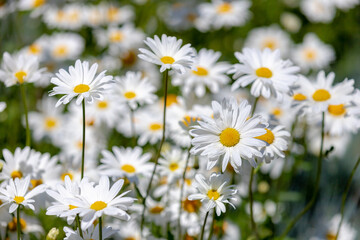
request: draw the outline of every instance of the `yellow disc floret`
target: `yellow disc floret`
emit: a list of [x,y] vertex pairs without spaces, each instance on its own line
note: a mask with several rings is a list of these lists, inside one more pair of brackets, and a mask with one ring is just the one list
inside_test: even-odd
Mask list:
[[128,164],[124,164],[121,168],[121,170],[122,170],[128,173],[134,173],[136,170],[133,166]]
[[329,105],[328,108],[328,112],[333,115],[338,116],[340,116],[346,113],[346,108],[345,110],[344,104],[340,104],[338,105]]
[[108,103],[105,101],[99,101],[97,105],[98,107],[98,108],[102,109],[106,109],[108,107]]
[[16,196],[15,195],[14,200],[17,204],[20,204],[26,199],[22,196]]
[[23,175],[21,171],[17,170],[14,170],[11,174],[11,176],[13,179],[18,178],[22,178]]
[[324,89],[319,89],[315,91],[312,96],[313,100],[318,101],[320,102],[325,101],[331,98],[331,94],[326,90]]
[[178,163],[174,162],[169,164],[169,169],[172,171],[176,171],[179,167]]
[[149,211],[151,214],[160,214],[164,209],[164,207],[160,206],[157,206],[150,208]]
[[272,144],[275,138],[274,135],[271,130],[270,130],[266,128],[265,127],[266,133],[260,136],[254,138],[261,140],[262,140],[268,143],[268,144]]
[[24,81],[24,79],[27,75],[27,73],[23,71],[19,71],[14,74],[14,75],[17,79],[20,84],[22,84]]
[[132,91],[129,91],[124,93],[124,97],[128,99],[132,99],[136,97],[136,93]]
[[296,93],[298,94],[294,94],[293,99],[297,101],[303,101],[307,99],[308,98],[304,95],[300,93]]
[[157,131],[161,129],[162,127],[162,125],[158,123],[152,123],[151,125],[150,123],[149,129],[152,131]]
[[208,191],[207,194],[208,197],[213,200],[217,200],[220,196],[220,195],[217,191],[217,190],[212,189]]
[[107,204],[105,202],[101,201],[97,201],[93,203],[90,207],[90,209],[97,211],[99,211],[107,207]]
[[160,59],[162,63],[167,64],[173,64],[175,61],[173,57],[167,56],[165,56]]
[[193,70],[192,72],[196,75],[201,76],[207,76],[208,74],[208,73],[207,69],[206,69],[202,67],[197,67],[197,71]]
[[232,147],[238,144],[240,140],[240,135],[238,131],[236,129],[232,128],[227,128],[223,130],[220,135],[220,143],[225,146],[228,147]]
[[227,13],[231,11],[232,9],[232,7],[230,3],[225,2],[225,3],[220,4],[217,8],[217,12],[221,14],[223,13]]
[[76,86],[75,87],[73,91],[76,93],[82,93],[87,92],[91,89],[90,88],[88,85],[84,84],[80,84]]
[[268,68],[264,67],[261,67],[256,70],[256,74],[258,77],[265,78],[271,78],[273,75],[272,71]]

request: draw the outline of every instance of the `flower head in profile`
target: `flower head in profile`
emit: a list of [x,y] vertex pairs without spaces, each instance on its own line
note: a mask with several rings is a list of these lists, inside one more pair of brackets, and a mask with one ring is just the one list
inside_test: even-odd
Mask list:
[[182,40],[175,37],[170,37],[164,34],[159,38],[156,34],[154,39],[148,38],[144,41],[147,46],[152,50],[150,51],[141,47],[139,50],[142,53],[137,56],[144,60],[161,66],[160,71],[161,73],[168,69],[172,69],[176,71],[181,74],[185,73],[186,69],[191,69],[194,62],[194,52],[189,43],[183,46],[182,47]]
[[235,195],[237,191],[233,186],[228,186],[227,182],[222,174],[212,173],[208,181],[202,174],[197,174],[195,177],[196,182],[194,184],[198,191],[198,193],[191,194],[188,198],[190,201],[195,200],[200,200],[205,207],[207,212],[215,207],[216,213],[218,216],[222,213],[226,212],[225,203],[229,204],[235,208],[235,206],[228,200],[236,200]]
[[271,51],[268,47],[261,51],[257,49],[244,48],[243,53],[236,52],[235,55],[241,64],[235,64],[229,72],[234,74],[235,81],[232,86],[233,91],[241,87],[245,87],[252,83],[251,90],[251,94],[256,97],[262,96],[266,98],[274,97],[278,100],[282,102],[284,94],[289,94],[291,88],[298,78],[297,74],[300,68],[292,65],[291,61],[285,61],[280,58],[280,50]]
[[250,117],[251,107],[245,99],[239,105],[234,97],[230,99],[224,99],[221,104],[215,101],[211,102],[214,113],[214,118],[206,118],[198,121],[199,125],[194,127],[189,133],[193,136],[192,143],[192,153],[208,157],[208,163],[207,168],[210,169],[216,165],[219,159],[222,161],[222,170],[224,172],[229,162],[237,173],[242,165],[242,158],[246,158],[254,168],[257,165],[254,157],[262,157],[262,153],[257,148],[266,146],[266,142],[256,138],[266,133],[265,128],[267,124],[263,123],[263,119],[259,116]]
[[51,79],[51,83],[56,85],[50,93],[50,96],[61,94],[66,94],[60,98],[56,105],[56,107],[62,104],[66,104],[70,102],[74,97],[77,97],[76,103],[79,104],[85,99],[88,103],[92,103],[96,99],[103,99],[102,93],[104,90],[104,86],[112,80],[112,76],[105,76],[105,70],[96,76],[95,77],[98,66],[98,64],[93,64],[89,69],[89,64],[87,61],[81,62],[80,60],[76,60],[75,66],[70,66],[68,73],[64,69],[60,69],[56,76]]
[[45,191],[46,185],[41,185],[37,186],[28,192],[30,184],[30,176],[23,179],[15,178],[15,180],[11,179],[9,181],[5,188],[0,188],[0,200],[3,204],[0,207],[5,205],[10,204],[9,213],[13,213],[21,205],[28,207],[33,210],[35,210],[33,204],[35,201],[33,197]]

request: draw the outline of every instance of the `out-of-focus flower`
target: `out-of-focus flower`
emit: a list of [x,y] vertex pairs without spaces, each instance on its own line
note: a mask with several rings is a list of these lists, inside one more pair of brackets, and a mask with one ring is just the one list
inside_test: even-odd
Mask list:
[[79,35],[75,33],[56,33],[58,34],[54,34],[48,38],[47,46],[48,48],[47,50],[50,57],[56,61],[73,60],[79,57],[83,51],[84,49],[85,43],[83,38]]
[[336,13],[336,9],[333,2],[328,0],[302,0],[300,6],[301,10],[311,22],[315,22],[330,23],[334,18]]
[[[99,224],[95,225],[97,226],[92,225],[87,229],[82,229],[82,233],[80,236],[79,229],[75,229],[77,230],[75,231],[70,228],[66,227],[64,227],[64,231],[66,236],[63,240],[79,240],[88,239],[95,240],[99,240]],[[112,235],[117,231],[114,230],[110,227],[106,226],[102,227],[102,235],[103,239],[109,238]]]
[[284,12],[280,17],[280,21],[284,28],[290,32],[295,33],[299,31],[301,27],[302,23],[300,19],[297,15],[293,14],[294,13]]

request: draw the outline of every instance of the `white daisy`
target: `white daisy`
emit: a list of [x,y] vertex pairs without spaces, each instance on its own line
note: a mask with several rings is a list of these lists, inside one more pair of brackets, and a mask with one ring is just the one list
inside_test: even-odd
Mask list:
[[280,51],[276,50],[273,52],[267,48],[262,51],[255,49],[244,48],[243,53],[236,52],[235,55],[241,64],[235,64],[229,72],[234,74],[235,81],[232,86],[232,91],[240,87],[245,87],[250,84],[253,83],[251,87],[251,94],[256,97],[262,96],[266,98],[272,96],[276,97],[280,102],[283,98],[283,94],[289,94],[291,86],[293,85],[298,78],[296,74],[299,70],[298,66],[293,66],[289,60],[285,61],[280,58]]
[[0,113],[4,111],[5,110],[7,106],[6,102],[0,102]]
[[336,9],[333,2],[328,0],[302,0],[300,4],[300,9],[311,22],[315,22],[330,23],[334,18],[336,13]]
[[30,176],[25,177],[24,179],[14,178],[16,180],[10,179],[8,183],[4,188],[0,188],[0,199],[2,203],[0,207],[10,204],[9,213],[13,213],[21,205],[27,207],[35,211],[33,204],[35,201],[33,197],[45,191],[46,185],[40,185],[34,188],[28,192],[29,187],[30,183]]
[[53,59],[57,61],[71,60],[75,60],[77,58],[81,55],[83,51],[85,46],[85,42],[83,38],[79,35],[75,33],[56,33],[49,37],[48,36],[47,45],[47,49],[49,56]]
[[167,181],[171,184],[175,181],[181,178],[182,174],[184,170],[187,157],[187,152],[185,152],[178,148],[175,148],[170,150],[163,153],[162,152],[162,157],[159,161],[159,166],[158,170],[161,175],[167,177]]
[[127,22],[131,22],[134,16],[134,11],[132,7],[128,5],[122,6],[121,7],[113,5],[115,4],[111,4],[113,3],[105,5],[106,9],[106,13],[105,14],[107,23],[112,24],[122,24]]
[[65,4],[65,5],[62,9],[58,9],[58,8],[52,5],[44,12],[43,17],[44,22],[48,25],[49,28],[57,28],[61,29],[78,30],[84,25],[85,21],[84,22],[83,6],[79,5],[75,3],[76,4]]
[[334,4],[335,4],[337,8],[344,10],[348,10],[352,8],[353,8],[360,3],[360,1],[358,0],[332,0]]
[[192,69],[194,61],[194,52],[189,43],[181,47],[182,41],[180,38],[179,40],[175,37],[168,37],[167,35],[163,34],[160,39],[156,34],[154,39],[148,37],[144,42],[152,51],[142,48],[138,50],[142,53],[137,56],[144,60],[161,66],[160,71],[161,73],[168,69],[172,69],[176,71],[181,74],[185,73],[187,69]]
[[185,74],[180,75],[180,74],[175,75],[171,82],[176,86],[181,86],[183,91],[184,95],[189,95],[193,90],[197,97],[203,97],[206,92],[206,86],[213,94],[219,91],[221,87],[228,83],[230,79],[226,74],[226,73],[230,67],[229,63],[221,62],[217,62],[222,53],[213,51],[214,50],[201,49],[195,59],[194,65],[197,70],[187,70]]
[[44,68],[39,69],[39,62],[37,57],[25,54],[16,54],[10,55],[7,51],[3,55],[3,59],[0,71],[0,78],[5,84],[8,87],[12,86],[18,83],[21,84],[25,82],[33,82],[37,81],[41,79],[42,75],[46,69]]
[[[65,240],[88,240],[86,239],[93,240],[99,240],[99,224],[98,224],[95,226],[93,225],[88,228],[89,229],[83,230],[82,234],[81,236],[78,229],[75,231],[70,228],[66,227],[64,227],[64,231],[66,236],[64,239]],[[116,232],[116,231],[111,228],[112,227],[102,227],[102,235],[103,239],[107,239],[108,238]]]
[[236,172],[239,172],[242,162],[242,158],[247,159],[254,168],[257,164],[254,158],[263,156],[257,147],[265,147],[265,142],[255,138],[266,133],[261,117],[259,116],[250,117],[251,107],[246,100],[242,101],[239,105],[234,98],[228,99],[224,99],[221,105],[215,101],[211,102],[214,113],[214,118],[206,118],[198,121],[199,126],[194,126],[190,133],[193,137],[192,141],[193,147],[191,151],[195,154],[208,157],[209,159],[207,167],[209,169],[215,166],[219,159],[222,161],[222,171],[224,172],[229,162]]
[[217,216],[219,216],[227,211],[225,205],[226,203],[230,205],[234,208],[236,207],[228,200],[235,200],[235,195],[237,191],[233,186],[228,186],[227,183],[222,174],[212,173],[208,180],[201,174],[197,174],[195,177],[196,182],[194,184],[197,189],[199,193],[192,194],[187,198],[190,200],[200,200],[205,207],[207,212],[214,208],[215,208]]
[[29,147],[25,147],[24,149],[17,147],[13,155],[8,149],[3,149],[3,154],[4,160],[0,160],[0,165],[2,165],[2,170],[0,173],[0,179],[2,180],[6,180],[25,177],[29,175],[32,175],[33,173],[32,165],[29,164],[29,157],[31,149]]
[[60,69],[56,76],[51,79],[51,83],[58,85],[50,92],[50,96],[61,94],[66,94],[60,98],[56,105],[56,107],[62,104],[66,104],[70,102],[72,98],[77,97],[76,103],[79,105],[83,99],[89,103],[93,103],[94,99],[103,99],[102,92],[104,89],[104,85],[108,84],[112,80],[112,76],[105,76],[105,71],[101,72],[100,74],[95,77],[98,65],[94,63],[89,70],[89,63],[86,61],[82,62],[78,59],[75,64],[75,67],[71,66],[69,68],[69,73],[64,70],[65,69]]

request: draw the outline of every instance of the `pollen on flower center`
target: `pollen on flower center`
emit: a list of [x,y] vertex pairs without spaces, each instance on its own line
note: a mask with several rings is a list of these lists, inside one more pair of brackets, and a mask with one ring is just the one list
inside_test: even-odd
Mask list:
[[69,210],[71,210],[77,208],[77,206],[71,205],[69,205]]
[[155,214],[160,214],[164,209],[164,207],[160,206],[156,206],[149,209],[149,211],[150,213]]
[[217,7],[217,12],[220,13],[227,13],[231,11],[232,9],[232,7],[230,3],[225,2],[225,3],[222,4]]
[[66,45],[59,45],[61,46],[57,46],[54,51],[54,55],[57,57],[62,57],[66,55],[68,51],[68,49]]
[[132,99],[136,97],[136,93],[132,91],[129,91],[124,93],[124,97],[128,99]]
[[76,86],[75,87],[73,91],[76,93],[82,93],[87,92],[91,89],[90,88],[88,85],[84,84],[80,84]]
[[160,59],[162,63],[167,64],[173,64],[175,61],[173,57],[167,56],[165,56]]
[[61,180],[64,181],[65,181],[65,177],[68,176],[69,176],[70,180],[73,180],[73,174],[72,174],[68,172],[64,173],[61,175]]
[[197,67],[197,71],[193,70],[192,72],[196,75],[201,76],[207,76],[208,74],[208,70],[205,68],[201,67]]
[[172,171],[176,171],[179,167],[178,163],[172,163],[169,165],[169,169]]
[[42,179],[31,179],[30,181],[32,186],[31,189],[32,189],[42,184],[43,184],[43,183]]
[[276,46],[276,41],[275,43],[274,39],[268,38],[270,39],[265,39],[263,43],[263,48],[268,48],[272,50],[275,50]]
[[316,57],[316,52],[312,49],[308,49],[306,50],[305,50],[304,54],[306,59],[311,61],[315,59]]
[[98,108],[102,109],[106,109],[108,107],[108,103],[105,101],[99,101],[97,105],[98,107]]
[[323,89],[320,89],[316,90],[312,96],[313,100],[318,101],[325,101],[331,98],[331,95],[327,90]]
[[14,200],[17,204],[20,204],[26,199],[22,196],[16,196],[15,195]]
[[18,178],[22,178],[23,175],[21,171],[17,170],[14,170],[11,174],[11,176],[13,179]]
[[39,54],[41,50],[39,46],[35,44],[33,44],[29,46],[29,52],[32,54]]
[[294,100],[299,101],[303,101],[307,99],[308,98],[304,95],[300,93],[298,93],[294,95],[293,98]]
[[236,129],[232,128],[227,128],[223,130],[220,135],[220,143],[225,146],[228,147],[232,147],[238,144],[240,140],[240,135],[238,131]]
[[258,77],[265,78],[271,78],[273,75],[272,71],[268,68],[264,67],[261,67],[256,70],[256,74]]
[[45,0],[34,0],[33,3],[33,5],[35,8],[41,6],[45,3]]
[[151,125],[150,123],[149,129],[152,131],[157,131],[161,129],[162,127],[162,125],[157,123],[152,123]]
[[93,203],[90,207],[90,209],[97,211],[99,211],[107,207],[107,204],[105,202],[101,201],[97,201]]
[[268,144],[272,144],[275,138],[274,135],[271,130],[270,130],[266,128],[265,127],[266,133],[260,136],[254,138],[261,140],[262,140],[268,143]]
[[54,126],[55,128],[57,124],[57,120],[56,119],[52,117],[49,117],[45,119],[45,128],[49,130],[54,128]]
[[217,191],[217,190],[212,189],[207,192],[207,196],[211,199],[216,200],[220,197],[220,195]]
[[279,108],[274,108],[272,112],[273,115],[278,116],[282,115],[283,111]]
[[329,105],[328,108],[328,112],[333,115],[338,116],[340,116],[346,113],[346,108],[345,110],[344,104],[340,104],[338,105]]
[[122,170],[128,173],[134,173],[136,170],[133,166],[128,164],[124,164],[121,168],[121,170]]
[[27,75],[27,73],[23,71],[19,71],[14,74],[14,75],[17,79],[20,84],[22,84],[24,81],[24,79]]
[[119,42],[123,40],[123,34],[119,31],[117,31],[110,34],[110,41],[113,42]]

